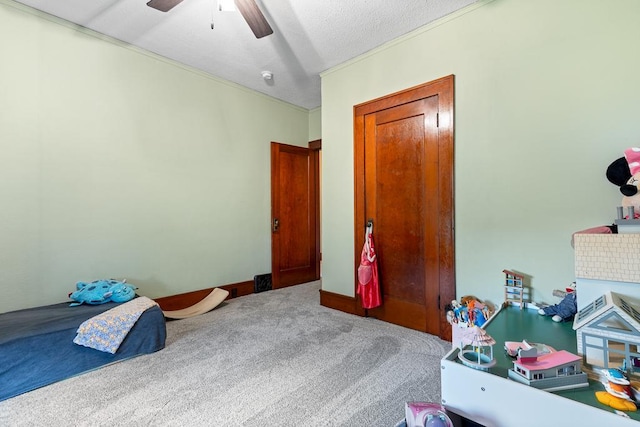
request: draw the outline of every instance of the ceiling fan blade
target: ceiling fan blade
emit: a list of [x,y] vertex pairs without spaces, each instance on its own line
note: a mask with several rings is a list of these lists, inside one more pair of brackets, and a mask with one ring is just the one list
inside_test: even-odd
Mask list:
[[183,1],[184,0],[150,0],[147,4],[148,6],[163,12],[166,12],[170,10],[177,5]]
[[236,6],[257,38],[261,38],[273,33],[272,29],[254,0],[233,0]]

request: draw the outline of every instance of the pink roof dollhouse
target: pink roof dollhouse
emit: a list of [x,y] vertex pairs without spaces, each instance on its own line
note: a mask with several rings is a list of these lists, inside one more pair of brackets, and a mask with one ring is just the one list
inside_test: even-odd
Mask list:
[[536,349],[532,348],[524,353],[515,361],[512,369],[509,369],[508,375],[510,379],[517,381],[542,390],[552,391],[570,389],[584,387],[588,386],[588,379],[586,373],[581,371],[581,357],[573,354],[564,350],[549,353],[538,356],[536,354]]

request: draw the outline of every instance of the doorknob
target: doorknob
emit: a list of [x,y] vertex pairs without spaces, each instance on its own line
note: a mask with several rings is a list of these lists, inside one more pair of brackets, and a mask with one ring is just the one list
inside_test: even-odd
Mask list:
[[274,218],[272,224],[272,230],[273,232],[277,232],[279,227],[279,222],[278,218]]

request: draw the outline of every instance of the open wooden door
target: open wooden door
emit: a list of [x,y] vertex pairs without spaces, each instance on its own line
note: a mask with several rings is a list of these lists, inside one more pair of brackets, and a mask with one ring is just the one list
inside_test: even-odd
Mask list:
[[373,220],[383,304],[378,308],[368,310],[366,315],[449,339],[451,335],[450,326],[446,320],[444,306],[455,297],[453,219],[453,75],[354,107],[356,204],[355,221],[355,263],[359,263],[363,232],[367,221]]
[[274,142],[271,143],[271,193],[272,225],[272,287],[275,289],[320,279],[319,219],[319,141],[313,141],[308,148],[288,145]]

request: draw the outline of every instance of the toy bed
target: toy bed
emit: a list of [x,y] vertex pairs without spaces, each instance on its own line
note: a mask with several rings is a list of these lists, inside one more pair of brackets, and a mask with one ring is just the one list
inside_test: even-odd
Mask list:
[[73,342],[78,328],[84,321],[115,307],[120,304],[111,302],[99,305],[85,305],[70,307],[68,302],[0,314],[0,401],[73,376],[119,361],[145,354],[152,353],[164,348],[166,335],[165,319],[159,306],[155,305],[143,312],[128,333],[114,354],[78,345]]

